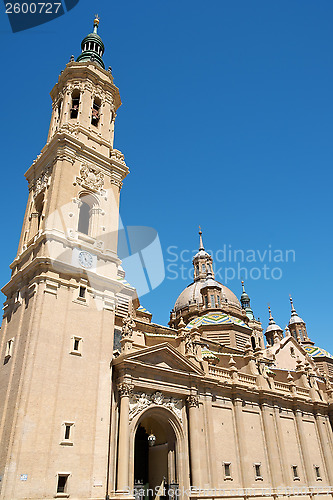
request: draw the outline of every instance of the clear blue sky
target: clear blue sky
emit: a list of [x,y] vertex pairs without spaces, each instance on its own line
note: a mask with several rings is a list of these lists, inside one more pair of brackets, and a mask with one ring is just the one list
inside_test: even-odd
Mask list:
[[[267,302],[271,304],[275,320],[284,328],[290,316],[289,293],[293,296],[297,311],[307,323],[309,335],[321,346],[333,352],[332,325],[332,83],[332,28],[333,4],[331,0],[281,0],[274,2],[265,0],[141,1],[80,0],[79,5],[62,17],[40,27],[12,35],[2,4],[0,32],[2,51],[2,69],[1,90],[3,98],[1,127],[2,147],[2,239],[0,280],[3,285],[10,277],[8,265],[15,255],[27,197],[27,186],[23,174],[46,142],[51,110],[50,91],[71,55],[79,55],[81,39],[90,31],[95,10],[101,16],[100,33],[106,47],[104,59],[107,68],[110,64],[123,101],[117,117],[115,147],[123,152],[131,171],[122,188],[121,213],[124,224],[150,226],[158,231],[165,257],[170,258],[168,246],[178,246],[177,252],[198,247],[197,227],[201,223],[206,247],[215,253],[224,248],[260,251],[270,250],[295,251],[295,262],[272,263],[267,260],[247,264],[248,268],[279,267],[283,276],[279,279],[247,279],[246,285],[255,314],[267,325]],[[190,280],[172,279],[175,273],[167,270],[165,282],[141,299],[142,304],[154,313],[153,320],[166,324],[177,296]],[[242,290],[237,276],[227,284],[239,296]],[[237,268],[237,263],[217,263],[218,270],[223,265]]]

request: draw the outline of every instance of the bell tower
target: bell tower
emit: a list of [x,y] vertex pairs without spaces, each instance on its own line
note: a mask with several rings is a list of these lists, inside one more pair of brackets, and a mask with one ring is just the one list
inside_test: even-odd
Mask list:
[[99,19],[95,18],[93,31],[81,43],[82,52],[76,60],[72,56],[51,92],[52,113],[47,143],[25,174],[29,189],[28,200],[17,255],[11,266],[11,279],[2,289],[6,297],[0,340],[0,499],[32,499],[62,497],[89,498],[104,498],[106,493],[109,450],[111,383],[110,363],[113,351],[114,316],[118,293],[124,286],[118,275],[119,259],[117,255],[117,245],[120,189],[128,170],[121,152],[113,148],[115,116],[121,102],[118,88],[114,84],[111,69],[105,71],[103,61],[104,45],[98,33]]

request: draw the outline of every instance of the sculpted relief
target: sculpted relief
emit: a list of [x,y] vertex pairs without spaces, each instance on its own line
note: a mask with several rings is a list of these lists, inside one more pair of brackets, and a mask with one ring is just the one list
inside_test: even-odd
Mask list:
[[98,191],[103,188],[104,184],[104,174],[98,169],[92,166],[82,165],[80,169],[80,177],[76,177],[76,183],[86,188],[91,189],[95,191]]
[[172,411],[176,415],[178,419],[182,422],[182,415],[183,401],[180,399],[169,397],[164,396],[161,392],[158,391],[152,394],[140,393],[133,393],[130,398],[129,421],[132,421],[134,417],[138,414],[143,410],[148,408],[153,405],[157,405],[162,406]]

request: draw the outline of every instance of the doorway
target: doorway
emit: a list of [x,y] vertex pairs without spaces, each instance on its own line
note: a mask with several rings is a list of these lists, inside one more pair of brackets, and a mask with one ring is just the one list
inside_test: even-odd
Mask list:
[[137,429],[135,437],[134,458],[134,483],[135,495],[138,500],[169,500],[170,497],[176,498],[175,492],[178,488],[176,469],[176,440],[174,432],[169,422],[150,415],[141,419]]

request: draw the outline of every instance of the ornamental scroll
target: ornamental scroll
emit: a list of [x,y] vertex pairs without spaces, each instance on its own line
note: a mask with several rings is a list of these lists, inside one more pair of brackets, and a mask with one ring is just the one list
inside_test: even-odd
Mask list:
[[76,177],[76,183],[84,187],[92,190],[99,191],[104,185],[104,174],[98,169],[92,166],[82,165],[80,169],[80,177]]
[[51,175],[51,167],[48,167],[45,171],[40,174],[40,175],[35,181],[32,186],[33,188],[33,193],[34,191],[33,197],[35,198],[44,190],[49,186]]
[[156,392],[152,394],[140,393],[135,393],[131,395],[129,405],[129,421],[131,422],[135,416],[145,409],[153,405],[156,405],[164,407],[172,411],[176,415],[178,419],[182,422],[182,416],[183,400],[171,397],[166,397],[160,392]]

